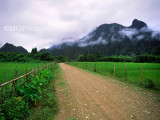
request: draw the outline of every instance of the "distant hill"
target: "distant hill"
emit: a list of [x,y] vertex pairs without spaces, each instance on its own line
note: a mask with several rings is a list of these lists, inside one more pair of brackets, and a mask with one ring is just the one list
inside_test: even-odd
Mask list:
[[27,55],[28,51],[26,49],[20,46],[18,46],[18,47],[13,45],[13,44],[6,43],[3,47],[0,48],[0,52],[11,52],[22,53],[26,53]]
[[160,33],[159,33],[148,28],[147,24],[145,22],[135,19],[134,19],[131,25],[132,26],[126,27],[124,26],[116,23],[108,24],[103,24],[93,30],[87,35],[73,43],[68,45],[64,43],[56,46],[52,46],[50,50],[51,51],[53,55],[63,55],[69,57],[73,59],[77,57],[77,56],[81,54],[96,53],[97,51],[101,51],[104,55],[108,56],[115,55],[121,55],[119,54],[126,55],[134,55],[147,54],[151,54],[160,55]]

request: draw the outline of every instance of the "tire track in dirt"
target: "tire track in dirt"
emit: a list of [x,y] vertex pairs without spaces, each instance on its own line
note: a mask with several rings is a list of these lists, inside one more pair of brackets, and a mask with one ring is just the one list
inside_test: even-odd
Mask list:
[[[80,120],[88,120],[86,119],[95,120],[147,120],[156,120],[160,119],[160,102],[158,101],[157,100],[155,95],[151,93],[139,92],[127,87],[111,81],[114,79],[110,78],[108,78],[112,80],[107,80],[98,76],[92,74],[79,69],[72,66],[61,63],[60,65],[63,71],[64,76],[66,80],[68,83],[70,89],[72,102],[71,104],[73,105],[71,112],[73,112],[72,116],[70,117],[74,117]],[[59,120],[59,117],[55,119]]]

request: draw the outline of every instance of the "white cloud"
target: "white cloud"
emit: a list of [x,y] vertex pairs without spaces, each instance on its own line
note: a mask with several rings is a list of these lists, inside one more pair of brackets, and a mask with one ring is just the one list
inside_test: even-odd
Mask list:
[[134,34],[135,35],[139,33],[139,31],[137,29],[133,28],[125,28],[120,31],[119,32],[121,35],[129,37],[131,40]]
[[[133,19],[136,18],[145,21],[152,17],[156,12],[160,10],[159,6],[160,2],[159,0],[129,0],[26,0],[0,0],[0,19],[0,33],[1,35],[0,40],[1,44],[5,44],[6,42],[10,42],[16,45],[21,45],[30,50],[35,45],[40,49],[47,46],[48,48],[54,44],[60,43],[62,38],[70,37],[74,38],[73,40],[78,39],[83,36],[97,26],[106,23],[119,23],[126,26],[130,26]],[[51,31],[35,32],[5,32],[2,28],[7,25],[22,25],[40,27],[44,26]],[[156,21],[148,24],[152,27],[160,23]],[[133,33],[128,33],[129,35]]]
[[152,38],[156,38],[155,37],[159,39],[160,39],[160,32],[156,31],[153,31],[152,34]]
[[144,36],[142,35],[140,35],[136,37],[138,38],[136,39],[140,40],[144,38]]
[[107,44],[107,41],[102,39],[102,37],[100,37],[95,41],[90,41],[88,42],[84,40],[83,41],[79,41],[79,46],[82,47],[93,45],[100,44]]

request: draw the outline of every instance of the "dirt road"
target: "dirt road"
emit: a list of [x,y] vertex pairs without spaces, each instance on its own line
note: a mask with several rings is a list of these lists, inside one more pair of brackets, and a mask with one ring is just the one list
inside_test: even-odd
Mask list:
[[[67,118],[75,118],[78,120],[88,120],[86,119],[95,120],[160,120],[160,101],[158,101],[156,96],[152,93],[139,91],[132,89],[126,85],[119,84],[118,82],[113,82],[117,80],[115,80],[111,78],[105,79],[101,77],[68,65],[64,64],[60,64],[61,67],[63,72],[64,77],[68,84],[70,95],[66,98],[58,98],[62,100],[59,101],[60,107],[60,111],[58,115],[56,116],[56,120],[64,120]],[[63,101],[65,100],[66,102]]]

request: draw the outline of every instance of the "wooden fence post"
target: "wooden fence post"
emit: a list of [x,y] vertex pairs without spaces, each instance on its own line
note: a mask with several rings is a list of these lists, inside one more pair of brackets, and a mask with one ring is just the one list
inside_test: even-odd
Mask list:
[[141,65],[141,74],[140,85],[142,85],[142,75],[143,69]]
[[26,75],[27,73],[26,78],[26,82],[28,82],[28,70],[26,70]]
[[[14,94],[16,92],[16,88],[17,80],[13,82],[14,86]],[[15,74],[15,78],[17,78],[18,72],[16,69]]]
[[87,68],[87,61],[86,63],[86,70]]
[[[14,95],[15,89],[15,81],[13,81],[12,84],[12,91]],[[17,65],[16,63],[15,71],[14,78],[17,76]],[[6,84],[6,86],[7,86],[7,85]]]
[[100,64],[100,73],[101,71],[101,62]]
[[[3,93],[2,88],[1,86],[1,88],[1,103],[3,103],[3,98],[2,91]],[[1,83],[2,85],[2,81],[1,79]]]
[[90,63],[89,61],[88,70],[90,70]]
[[28,79],[30,80],[29,82],[31,82],[31,75],[32,71],[33,70],[28,71],[30,72],[29,75]]
[[125,65],[125,82],[126,80],[126,63]]
[[[24,85],[26,80],[24,79],[26,78],[25,76],[23,81],[22,79],[22,85]],[[24,73],[25,75],[25,70]]]
[[107,63],[106,65],[106,76],[107,74]]
[[114,65],[114,77],[115,75],[115,63]]
[[95,67],[94,72],[96,72],[96,61],[95,63]]
[[20,69],[20,77],[21,75],[21,67]]

